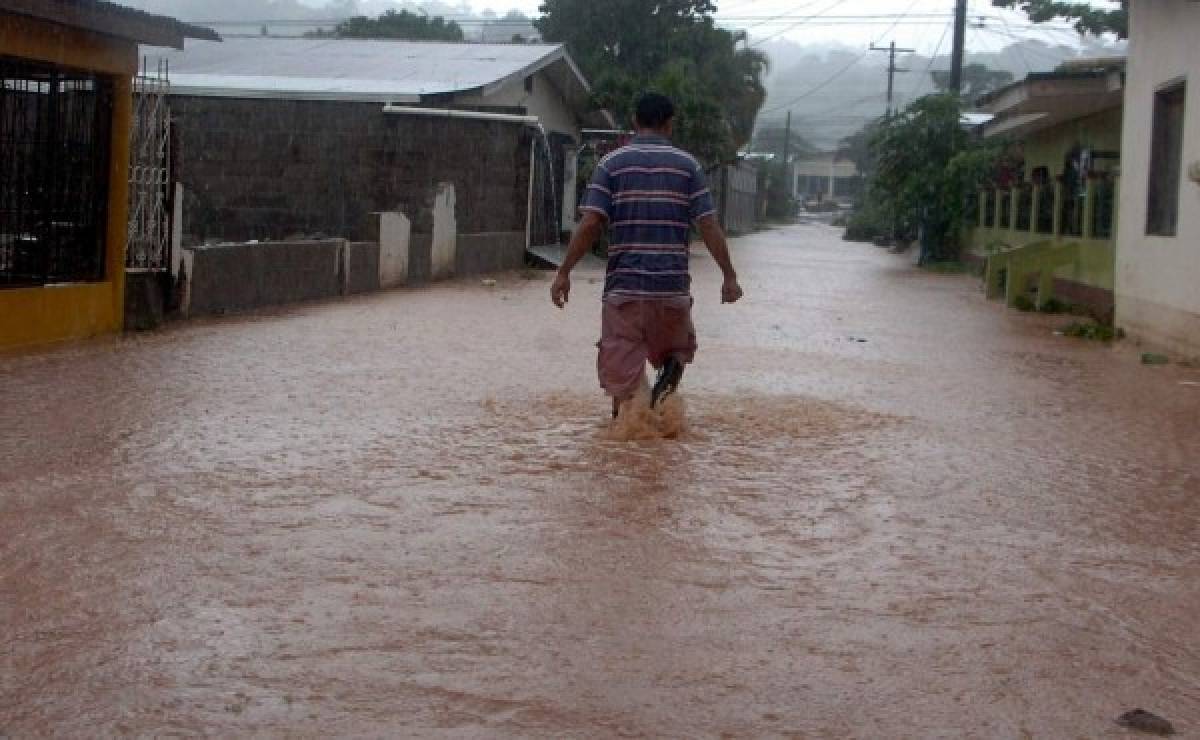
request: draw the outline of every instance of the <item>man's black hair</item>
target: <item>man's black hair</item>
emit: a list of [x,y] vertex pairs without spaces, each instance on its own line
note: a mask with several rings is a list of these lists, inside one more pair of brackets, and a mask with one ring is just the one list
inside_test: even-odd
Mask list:
[[671,99],[664,95],[652,92],[644,94],[638,99],[636,107],[636,123],[639,127],[649,129],[660,129],[673,119],[675,114],[675,108]]

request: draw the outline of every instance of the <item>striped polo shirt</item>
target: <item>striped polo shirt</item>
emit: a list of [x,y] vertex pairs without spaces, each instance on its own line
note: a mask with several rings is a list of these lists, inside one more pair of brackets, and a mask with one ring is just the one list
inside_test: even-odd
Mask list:
[[596,212],[608,220],[610,237],[609,256],[604,298],[674,298],[690,296],[689,255],[690,227],[695,222],[714,213],[716,209],[702,168],[695,158],[670,144],[666,138],[643,135],[604,158],[597,166],[583,200],[582,210]]

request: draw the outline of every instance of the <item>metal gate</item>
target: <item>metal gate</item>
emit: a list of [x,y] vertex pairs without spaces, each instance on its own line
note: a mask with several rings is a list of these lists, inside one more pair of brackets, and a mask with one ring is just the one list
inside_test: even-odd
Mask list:
[[170,269],[171,206],[170,201],[170,138],[171,132],[168,70],[164,61],[160,60],[153,74],[144,60],[141,73],[134,79],[134,100],[129,193],[130,204],[128,227],[126,269],[162,271]]

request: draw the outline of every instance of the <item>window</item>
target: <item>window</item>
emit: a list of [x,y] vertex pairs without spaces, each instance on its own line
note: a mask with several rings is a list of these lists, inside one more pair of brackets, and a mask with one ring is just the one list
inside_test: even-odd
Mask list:
[[1006,230],[1011,228],[1012,220],[1012,195],[1010,190],[1005,190],[999,194],[999,212],[997,228]]
[[103,279],[107,212],[112,96],[108,81],[85,72],[0,56],[0,287],[94,280]]
[[1098,239],[1110,239],[1113,235],[1114,216],[1116,207],[1116,190],[1114,181],[1110,178],[1093,179],[1094,197],[1093,208],[1092,237]]
[[524,80],[524,88],[526,93],[533,93],[535,89],[535,79],[533,75],[527,76]]
[[985,192],[983,224],[985,228],[995,228],[996,224],[996,191],[990,188]]
[[1186,84],[1180,83],[1156,92],[1154,104],[1146,233],[1150,235],[1175,236],[1177,227],[1182,165],[1183,131],[1186,91]]

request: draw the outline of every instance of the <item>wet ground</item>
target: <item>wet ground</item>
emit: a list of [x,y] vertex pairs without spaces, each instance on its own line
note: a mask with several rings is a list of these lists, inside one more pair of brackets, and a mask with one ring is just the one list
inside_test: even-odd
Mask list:
[[1124,737],[1113,718],[1136,706],[1168,716],[1184,736],[1200,736],[1200,393],[1200,370],[1141,366],[1136,350],[1053,336],[1063,319],[1015,314],[983,299],[973,279],[916,272],[905,258],[840,240],[827,226],[796,226],[735,243],[747,301],[720,307],[717,274],[707,257],[696,257],[700,357],[685,379],[689,428],[678,441],[619,443],[603,436],[607,403],[594,388],[598,274],[580,274],[567,312],[550,307],[547,274],[505,276],[491,289],[474,281],[174,327],[163,333],[0,358],[0,736],[215,735],[534,737]]

